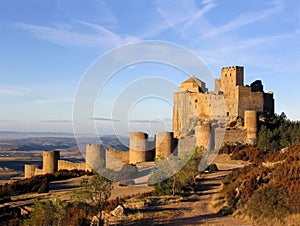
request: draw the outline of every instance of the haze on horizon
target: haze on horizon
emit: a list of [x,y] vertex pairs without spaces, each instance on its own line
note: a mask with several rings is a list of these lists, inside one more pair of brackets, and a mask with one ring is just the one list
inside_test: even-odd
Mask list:
[[[220,75],[220,69],[224,66],[240,65],[245,67],[245,83],[248,84],[257,79],[262,80],[265,91],[273,90],[275,100],[275,109],[277,113],[285,112],[288,118],[300,121],[300,112],[298,87],[300,83],[300,2],[296,0],[232,1],[214,0],[190,1],[180,0],[175,2],[170,0],[144,1],[92,1],[76,2],[69,0],[46,1],[30,0],[25,3],[15,0],[3,0],[1,4],[0,14],[1,40],[0,44],[1,52],[0,74],[1,78],[0,91],[0,98],[2,105],[0,116],[1,131],[39,131],[72,132],[72,114],[73,100],[79,83],[88,67],[99,57],[111,49],[132,42],[146,40],[158,40],[175,43],[194,52],[206,63],[217,79]],[[138,79],[153,76],[170,80],[177,86],[189,76],[178,70],[169,66],[156,63],[143,63],[129,66],[116,73],[99,96],[95,109],[95,114],[90,116],[101,134],[114,134],[111,124],[117,121],[119,117],[113,118],[111,114],[112,103],[125,87]],[[128,115],[129,127],[133,130],[152,132],[171,129],[172,103],[158,98],[146,98],[135,104]],[[201,74],[195,75],[201,79]],[[209,89],[214,89],[209,85]]]

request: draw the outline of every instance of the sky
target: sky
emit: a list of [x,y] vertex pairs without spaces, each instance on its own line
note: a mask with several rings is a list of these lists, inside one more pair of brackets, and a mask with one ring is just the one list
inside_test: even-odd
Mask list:
[[[185,48],[198,55],[217,79],[220,75],[221,67],[237,65],[245,66],[245,83],[249,84],[258,78],[262,80],[266,91],[273,90],[275,99],[275,111],[279,113],[284,112],[291,120],[300,120],[299,90],[300,78],[300,2],[296,0],[253,0],[249,1],[231,0],[165,0],[149,1],[127,0],[120,1],[112,0],[47,0],[43,1],[35,0],[22,1],[12,0],[0,0],[0,51],[0,99],[1,103],[0,118],[0,131],[59,132],[72,132],[74,123],[79,123],[73,120],[73,105],[77,90],[87,71],[95,61],[112,49],[131,43],[150,40],[169,42]],[[171,94],[176,91],[176,87],[189,76],[185,73],[169,65],[152,62],[147,62],[127,66],[113,74],[99,93],[94,113],[90,118],[101,134],[111,134],[116,130],[111,126],[122,117],[114,112],[115,105],[122,96],[124,90],[142,79],[151,77],[165,80],[175,85],[170,88]],[[160,130],[171,130],[172,100],[149,95],[131,104],[127,116],[129,130],[141,130],[153,133]],[[144,85],[136,87],[135,92],[145,89]],[[124,134],[127,130],[119,130]],[[196,74],[200,79],[202,74]]]

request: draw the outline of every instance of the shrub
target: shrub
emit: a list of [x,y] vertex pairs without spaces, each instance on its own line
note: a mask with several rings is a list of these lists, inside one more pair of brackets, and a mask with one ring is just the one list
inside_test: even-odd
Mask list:
[[282,219],[288,214],[287,199],[287,194],[285,190],[280,187],[276,186],[267,186],[255,192],[249,201],[247,208],[247,212],[252,218],[256,220],[277,218],[278,219]]

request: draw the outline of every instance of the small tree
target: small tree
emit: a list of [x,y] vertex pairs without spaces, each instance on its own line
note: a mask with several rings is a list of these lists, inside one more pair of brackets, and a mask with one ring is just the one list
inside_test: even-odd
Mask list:
[[60,200],[57,197],[53,203],[51,200],[46,200],[42,201],[36,200],[34,203],[33,211],[30,213],[30,217],[24,221],[24,225],[33,226],[46,226],[50,225],[55,226],[60,226],[65,225],[64,218],[65,218],[66,210],[66,205],[68,205]]
[[78,189],[80,190],[74,192],[75,197],[79,202],[89,204],[95,208],[99,222],[102,222],[102,211],[106,205],[107,201],[111,194],[112,187],[112,182],[103,177],[97,173],[95,173],[95,175],[91,178],[84,178],[81,183],[81,189]]

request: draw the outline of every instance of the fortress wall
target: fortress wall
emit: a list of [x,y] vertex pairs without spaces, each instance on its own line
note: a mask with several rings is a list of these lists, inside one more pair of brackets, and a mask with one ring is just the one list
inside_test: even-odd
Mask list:
[[86,147],[86,170],[90,171],[94,170],[97,171],[102,170],[106,168],[106,151],[103,145],[101,144],[87,144]]
[[60,157],[60,153],[61,152],[53,150],[55,151],[44,151],[43,154],[43,174],[52,173],[57,172],[58,168],[58,161]]
[[155,135],[155,158],[159,158],[164,159],[168,157],[173,151],[174,145],[173,132],[160,132]]
[[216,118],[218,118],[222,116],[225,116],[225,110],[226,104],[224,98],[224,96],[214,92],[215,93],[208,93],[204,95],[207,97],[208,104],[207,102],[208,106],[209,114],[211,119]]
[[257,112],[253,110],[249,110],[245,111],[245,122],[244,126],[246,130],[247,128],[247,140],[246,138],[247,143],[254,144],[254,145],[257,144]]
[[251,104],[250,108],[244,110],[250,110],[248,109],[254,110],[258,112],[263,112],[264,104],[264,93],[262,92],[251,92]]
[[129,151],[123,151],[112,149],[107,149],[107,153],[111,155],[117,160],[123,163],[124,163],[128,164],[129,162]]
[[268,115],[273,115],[274,113],[274,102],[273,93],[271,92],[267,92],[269,93],[264,93],[264,112]]
[[174,101],[173,114],[173,128],[174,136],[178,138],[183,135],[181,134],[184,128],[189,128],[190,118],[196,116],[196,112],[194,108],[192,109],[190,106],[195,103],[193,103],[191,97],[185,92],[175,92],[173,96]]
[[61,170],[86,170],[86,164],[85,162],[81,163],[74,163],[69,161],[63,160],[58,160],[58,171]]
[[36,168],[35,171],[35,176],[39,175],[43,175],[44,174],[43,169]]
[[30,178],[35,176],[35,172],[37,168],[38,170],[38,165],[25,164],[24,167],[24,178]]
[[223,144],[230,143],[245,142],[247,137],[247,130],[245,129],[235,129],[231,130],[226,130],[224,136],[223,140]]
[[243,118],[244,116],[244,111],[247,109],[251,109],[251,87],[249,86],[239,86],[237,89],[237,100],[236,104],[238,104],[238,116]]
[[134,164],[142,162],[146,162],[147,158],[148,136],[148,134],[141,132],[131,132],[130,135],[130,141],[129,158],[129,162],[130,164]]

